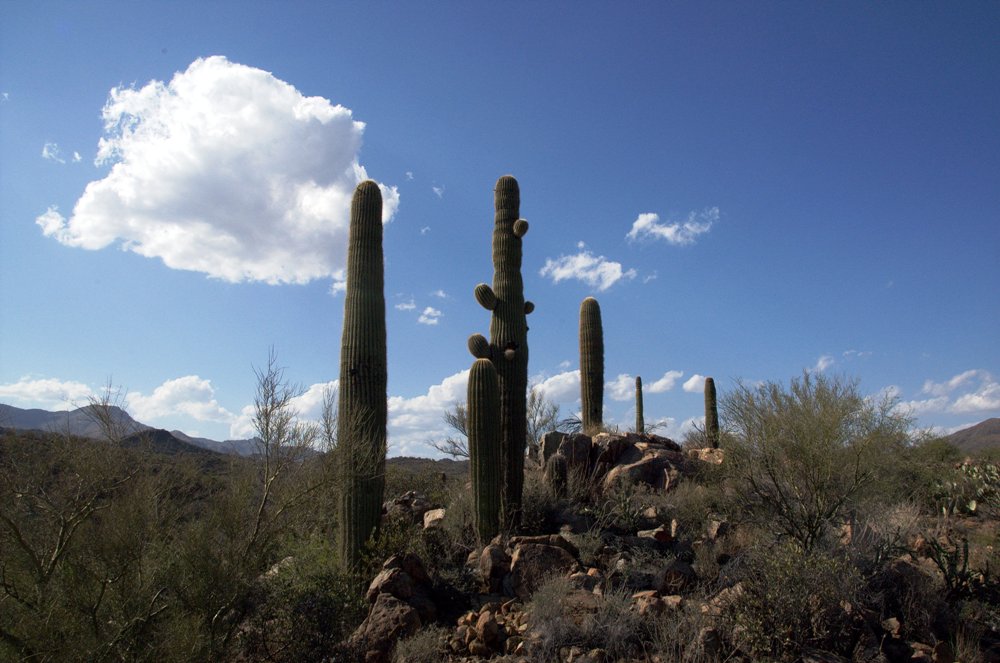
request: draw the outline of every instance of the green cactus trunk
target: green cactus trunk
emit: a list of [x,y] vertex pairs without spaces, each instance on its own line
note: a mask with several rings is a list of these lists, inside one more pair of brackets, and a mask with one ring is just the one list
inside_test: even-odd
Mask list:
[[545,465],[544,472],[544,479],[547,483],[555,496],[561,498],[567,497],[568,489],[569,466],[565,456],[559,453],[551,455]]
[[603,426],[604,351],[603,332],[600,307],[596,299],[588,297],[581,303],[579,340],[580,348],[580,369],[583,431],[588,434],[599,431]]
[[642,381],[640,376],[637,376],[635,381],[636,401],[636,415],[635,432],[640,435],[644,434],[643,394],[642,393]]
[[473,336],[469,346],[475,357],[491,359],[497,371],[500,388],[500,404],[503,522],[510,528],[519,521],[524,478],[524,459],[527,440],[526,419],[527,411],[528,351],[526,315],[534,309],[533,303],[524,300],[521,271],[522,253],[522,239],[528,228],[527,222],[519,218],[519,188],[516,179],[508,175],[497,180],[495,191],[495,221],[492,244],[494,271],[493,287],[480,283],[475,289],[476,300],[492,313],[488,356],[484,356],[487,345],[481,336]]
[[358,185],[352,198],[343,330],[341,344],[337,435],[341,466],[341,490],[339,530],[339,547],[342,561],[350,568],[356,567],[363,547],[379,526],[384,489],[384,471],[386,452],[387,391],[386,338],[382,236],[382,197],[376,182],[366,181]]
[[467,426],[469,446],[470,468],[476,530],[481,542],[485,544],[495,537],[499,530],[501,511],[501,450],[500,391],[497,371],[488,359],[477,359],[473,364],[470,371],[467,396]]
[[716,389],[712,376],[705,379],[704,391],[705,409],[705,432],[709,442],[713,448],[719,448],[720,436],[716,394]]

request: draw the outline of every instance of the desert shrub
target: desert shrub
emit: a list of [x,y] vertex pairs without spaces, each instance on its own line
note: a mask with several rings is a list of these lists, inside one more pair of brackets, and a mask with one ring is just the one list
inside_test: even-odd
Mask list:
[[731,456],[725,464],[733,483],[734,493],[740,508],[758,523],[772,527],[776,533],[793,538],[808,553],[857,501],[863,490],[875,480],[874,459],[885,445],[898,445],[907,439],[910,420],[896,410],[893,399],[877,401],[862,396],[855,381],[805,373],[801,378],[793,379],[787,388],[774,382],[751,387],[742,383],[722,397],[722,412],[736,439],[730,448]]
[[877,501],[863,502],[845,524],[844,539],[847,551],[858,568],[867,576],[877,572],[890,560],[908,551],[910,542],[919,534],[921,522],[921,513],[917,504],[910,502],[888,505]]
[[633,608],[629,593],[611,590],[596,599],[596,609],[575,608],[571,595],[575,591],[567,577],[554,576],[543,584],[534,594],[526,609],[530,615],[530,622],[533,632],[538,637],[533,641],[532,654],[538,660],[559,660],[558,651],[561,647],[576,646],[585,650],[599,648],[606,650],[608,661],[639,655],[652,639],[653,624],[649,619],[640,616]]
[[661,660],[682,663],[711,663],[722,660],[728,660],[723,651],[714,651],[706,647],[702,635],[705,629],[711,628],[716,624],[701,608],[700,604],[695,601],[684,602],[679,610],[665,618],[657,619],[651,623],[653,632],[650,647],[651,652],[658,654]]
[[558,527],[558,515],[565,505],[563,501],[558,498],[544,480],[540,471],[526,471],[522,497],[521,531],[527,534],[550,533],[556,531]]
[[421,630],[412,636],[398,642],[394,650],[393,659],[394,663],[438,663],[446,658],[442,643],[449,633],[448,629],[438,626],[431,626]]
[[277,565],[256,583],[250,599],[252,608],[247,619],[240,627],[237,646],[240,654],[249,660],[286,661],[320,660],[334,650],[338,643],[349,636],[366,615],[368,606],[356,580],[342,570],[333,546],[327,540],[315,539],[299,545],[292,551],[293,555]]
[[792,539],[770,546],[759,546],[749,552],[741,562],[738,574],[741,590],[724,614],[736,635],[736,644],[753,657],[795,657],[806,647],[814,647],[849,655],[853,643],[849,635],[850,618],[844,606],[857,603],[861,586],[861,576],[845,557],[828,553],[817,548],[807,551]]

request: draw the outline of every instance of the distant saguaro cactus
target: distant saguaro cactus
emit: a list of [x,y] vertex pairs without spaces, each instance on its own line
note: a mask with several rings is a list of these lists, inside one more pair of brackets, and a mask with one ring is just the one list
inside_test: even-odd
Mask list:
[[557,453],[549,457],[544,469],[544,478],[552,490],[557,497],[565,497],[568,491],[568,487],[569,467],[567,459],[564,455]]
[[519,185],[514,177],[506,175],[498,179],[495,188],[495,219],[492,243],[494,272],[493,287],[483,283],[476,286],[474,294],[481,306],[492,312],[489,343],[479,334],[469,339],[469,350],[478,358],[487,358],[492,361],[499,377],[501,434],[503,519],[509,526],[518,522],[524,482],[524,459],[527,440],[526,407],[528,372],[527,316],[535,306],[524,299],[521,271],[522,253],[522,238],[528,230],[528,223],[519,217]]
[[467,424],[471,478],[476,529],[482,542],[489,542],[499,532],[501,509],[501,455],[500,396],[497,370],[488,359],[476,359],[470,370],[467,394]]
[[705,433],[713,448],[718,448],[720,441],[719,421],[718,416],[716,390],[713,377],[706,377],[704,388],[705,412]]
[[635,432],[641,435],[644,434],[643,394],[642,393],[642,381],[640,376],[637,376],[635,381],[636,401],[636,415]]
[[580,314],[579,341],[580,349],[580,370],[583,431],[588,434],[601,428],[603,424],[604,353],[603,332],[600,307],[596,299],[588,297],[581,303]]
[[382,235],[382,197],[377,184],[369,180],[358,185],[352,199],[349,235],[344,318],[341,344],[337,433],[341,464],[340,534],[339,547],[342,559],[349,567],[357,566],[363,546],[378,527],[383,499],[386,449],[387,392],[386,337]]

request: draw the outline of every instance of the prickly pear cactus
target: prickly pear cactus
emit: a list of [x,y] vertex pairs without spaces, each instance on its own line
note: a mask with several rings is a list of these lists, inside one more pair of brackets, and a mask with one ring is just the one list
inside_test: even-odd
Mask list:
[[598,431],[603,425],[604,352],[603,333],[600,308],[597,300],[592,297],[588,297],[581,303],[579,340],[580,350],[580,369],[583,431],[588,434]]
[[387,393],[386,338],[382,236],[382,198],[377,183],[366,180],[357,186],[352,199],[343,330],[341,340],[338,431],[341,467],[341,483],[339,547],[343,562],[352,567],[358,563],[362,548],[378,526],[383,498],[386,447]]
[[706,377],[704,388],[705,412],[705,433],[713,448],[719,448],[720,436],[715,384],[713,377]]
[[483,283],[476,286],[474,293],[479,304],[492,313],[489,343],[479,334],[469,340],[469,347],[475,357],[491,359],[499,377],[502,469],[502,498],[504,522],[512,525],[518,521],[524,481],[524,459],[527,439],[526,424],[526,402],[528,371],[527,315],[535,306],[524,299],[521,271],[522,253],[522,238],[528,230],[528,223],[519,217],[519,188],[516,179],[506,174],[497,181],[495,189],[495,219],[492,244],[494,272],[493,287]]
[[501,454],[500,397],[498,376],[493,363],[486,359],[476,359],[470,370],[467,395],[467,426],[469,445],[470,468],[476,528],[481,542],[489,542],[499,531],[501,511]]
[[642,381],[640,376],[637,376],[635,381],[636,401],[636,415],[635,432],[641,435],[644,434],[643,394],[642,393]]

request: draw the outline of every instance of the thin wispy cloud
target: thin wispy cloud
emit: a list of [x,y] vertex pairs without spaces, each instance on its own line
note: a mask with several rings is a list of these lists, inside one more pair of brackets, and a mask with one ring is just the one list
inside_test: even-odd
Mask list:
[[410,311],[416,309],[416,304],[414,299],[410,298],[409,300],[395,304],[394,308],[401,311]]
[[41,153],[42,158],[61,164],[66,164],[65,160],[61,156],[61,152],[57,143],[51,142],[46,142],[43,146]]
[[433,186],[432,189],[433,193],[440,199],[442,199],[445,191],[444,187]]
[[566,280],[578,280],[603,292],[620,281],[634,279],[637,274],[635,269],[624,269],[621,263],[609,259],[602,255],[595,256],[581,241],[578,245],[579,252],[571,255],[563,255],[555,259],[547,259],[544,265],[539,272],[541,276],[551,278],[553,282],[557,284]]
[[432,296],[443,299],[447,299],[449,297],[447,293],[442,289],[437,289],[431,293]]
[[662,240],[674,245],[686,245],[694,243],[698,237],[710,231],[714,224],[719,220],[720,212],[718,207],[712,207],[699,211],[693,211],[689,213],[687,218],[681,221],[661,221],[659,215],[655,213],[643,213],[638,215],[626,237],[629,241],[635,241],[648,239],[655,240]]
[[[321,97],[309,97],[267,72],[216,56],[197,60],[168,82],[152,81],[141,88],[121,87],[112,89],[103,111],[105,134],[99,141],[96,164],[112,166],[105,178],[89,183],[67,219],[54,206],[36,219],[44,234],[68,246],[96,250],[119,242],[123,248],[147,257],[159,258],[170,268],[201,272],[229,282],[304,283],[325,277],[343,283],[350,202],[354,187],[368,175],[358,160],[364,124],[354,119],[350,110]],[[390,220],[399,204],[397,188],[380,185],[384,199],[383,222]]]
[[830,355],[822,355],[817,360],[815,365],[810,369],[810,372],[821,373],[825,371],[835,364],[834,358]]
[[941,382],[926,380],[919,394],[924,397],[903,402],[899,405],[915,415],[933,413],[969,414],[976,413],[1000,413],[1000,385],[990,372],[982,369],[970,369]]
[[431,229],[430,226],[424,226],[420,228],[420,233],[421,235],[425,235],[429,233]]

